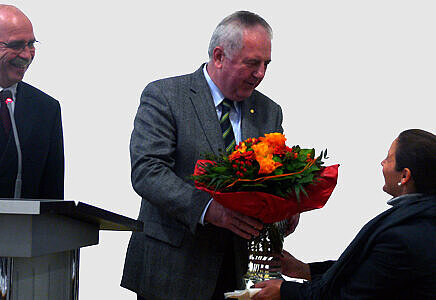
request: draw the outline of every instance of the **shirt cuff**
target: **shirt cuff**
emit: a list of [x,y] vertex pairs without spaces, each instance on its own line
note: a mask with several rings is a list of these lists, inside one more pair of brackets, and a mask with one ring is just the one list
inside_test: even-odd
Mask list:
[[205,215],[209,206],[213,199],[210,199],[208,203],[205,207],[201,215],[201,217],[199,221],[199,222],[201,225],[205,225],[205,220],[204,222]]

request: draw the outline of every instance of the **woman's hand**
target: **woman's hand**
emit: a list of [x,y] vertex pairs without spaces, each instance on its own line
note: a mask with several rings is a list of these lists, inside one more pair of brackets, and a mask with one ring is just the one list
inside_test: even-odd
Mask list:
[[279,300],[281,299],[280,294],[280,288],[283,281],[284,280],[269,280],[261,282],[260,282],[254,285],[255,288],[263,288],[250,299],[254,300]]
[[280,261],[281,267],[281,273],[287,276],[294,278],[298,278],[302,279],[311,280],[310,269],[309,265],[297,259],[288,252],[285,250],[283,250],[281,255],[278,257]]
[[266,266],[264,267],[268,266],[269,271],[274,272],[279,272],[289,277],[303,279],[307,280],[311,280],[310,269],[309,265],[293,257],[290,253],[285,250],[283,250],[281,254],[273,254],[270,259],[266,260],[252,260],[253,263],[257,263]]

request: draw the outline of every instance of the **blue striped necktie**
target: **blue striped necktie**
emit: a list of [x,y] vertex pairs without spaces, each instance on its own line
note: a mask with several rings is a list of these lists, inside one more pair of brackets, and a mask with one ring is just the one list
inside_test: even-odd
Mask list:
[[234,105],[232,101],[226,98],[220,104],[221,108],[221,112],[220,125],[222,130],[222,134],[225,146],[226,152],[228,154],[230,154],[234,149],[236,143],[232,126],[229,117],[231,108],[233,107],[234,109]]

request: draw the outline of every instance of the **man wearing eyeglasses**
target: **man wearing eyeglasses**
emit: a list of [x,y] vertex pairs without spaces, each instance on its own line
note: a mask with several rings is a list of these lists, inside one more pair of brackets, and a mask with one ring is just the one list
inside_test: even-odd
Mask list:
[[[35,45],[36,41],[33,31],[32,23],[18,8],[8,5],[0,5],[0,138],[0,198],[16,198],[17,174],[22,173],[22,184],[19,194],[21,198],[56,199],[63,199],[64,193],[64,155],[60,105],[58,101],[32,86],[22,81],[24,75],[35,56]],[[18,166],[19,152],[21,152],[22,162],[21,173]]]

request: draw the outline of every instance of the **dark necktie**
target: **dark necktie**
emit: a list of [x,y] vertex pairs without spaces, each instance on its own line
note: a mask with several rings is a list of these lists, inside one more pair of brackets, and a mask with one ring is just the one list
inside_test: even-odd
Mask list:
[[230,100],[225,98],[220,105],[221,107],[221,112],[220,125],[222,130],[222,134],[225,146],[226,152],[228,154],[230,154],[234,149],[236,143],[235,140],[233,129],[231,124],[229,116],[230,114],[230,109],[235,106],[233,106],[233,102]]
[[8,95],[11,95],[10,91],[1,90],[0,95],[1,102],[0,111],[0,117],[1,121],[4,131],[6,134],[6,136],[9,136],[9,134],[11,127],[11,122],[9,112],[6,104],[5,101],[8,97]]

